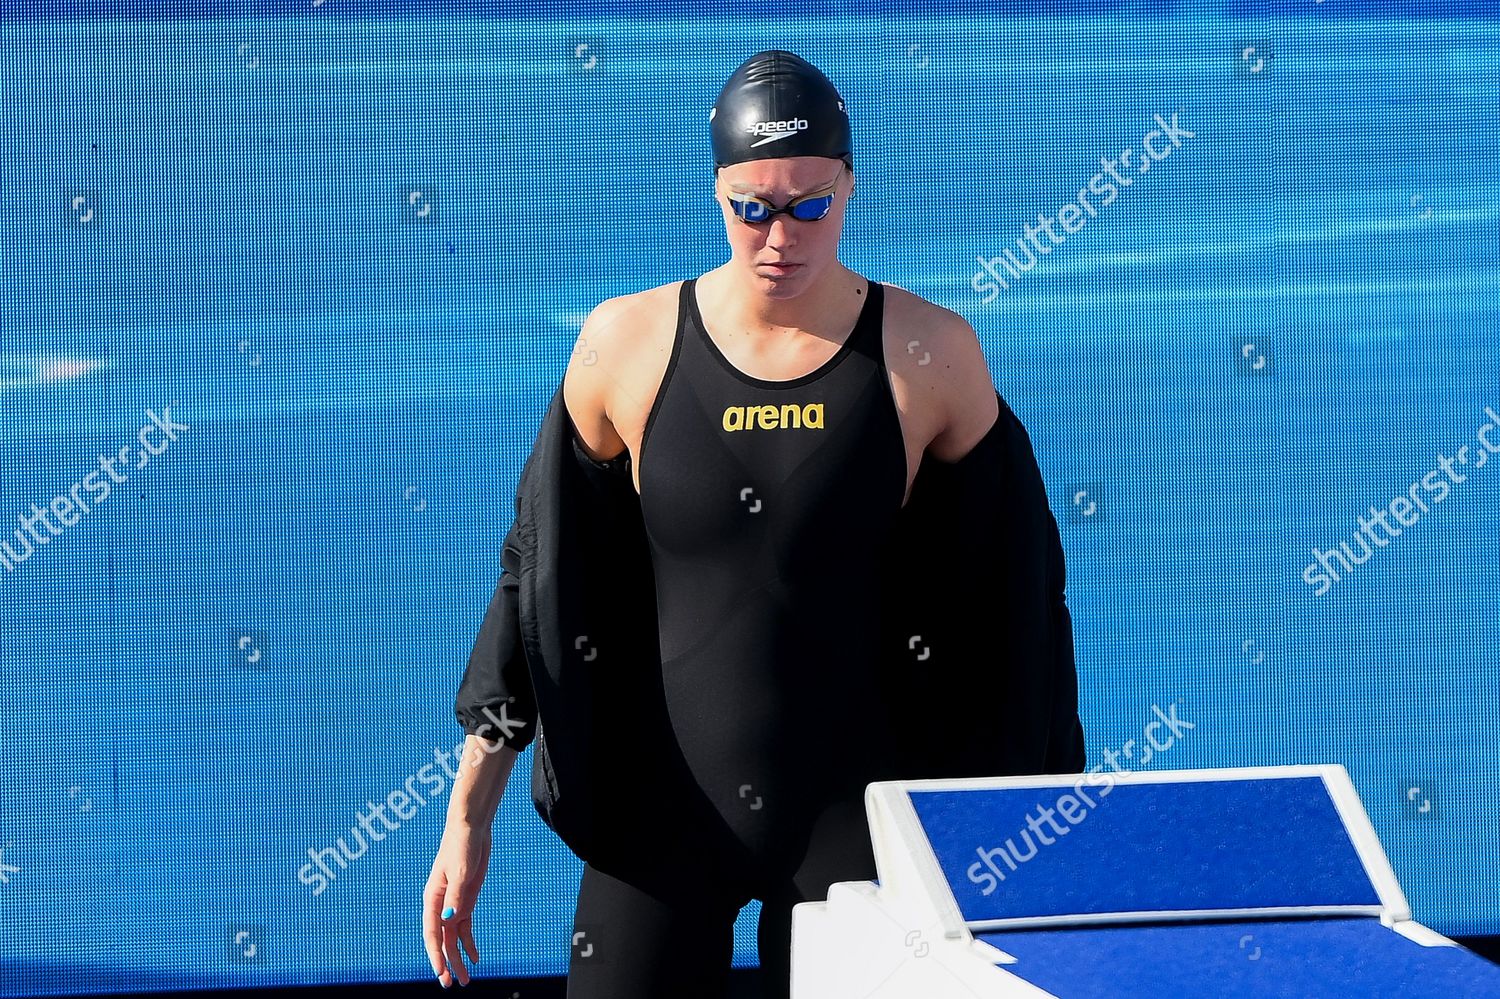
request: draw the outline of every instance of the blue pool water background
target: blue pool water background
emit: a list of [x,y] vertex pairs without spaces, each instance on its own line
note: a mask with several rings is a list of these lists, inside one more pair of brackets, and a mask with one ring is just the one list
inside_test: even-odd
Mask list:
[[[707,110],[723,78],[751,51],[785,46],[824,67],[850,101],[859,183],[841,246],[847,265],[960,312],[975,326],[999,389],[1029,429],[1063,536],[1090,765],[1141,736],[1156,704],[1196,723],[1152,768],[1338,762],[1348,767],[1419,920],[1447,934],[1500,933],[1500,711],[1500,464],[1481,470],[1321,597],[1301,579],[1311,551],[1353,539],[1357,517],[1403,493],[1500,411],[1499,27],[1470,9],[1255,4],[1186,13],[1174,5],[1122,4],[913,14],[897,6],[828,5],[778,20],[619,7],[613,17],[515,19],[332,4],[322,8],[87,8],[14,8],[0,25],[4,240],[0,240],[0,514],[8,521],[68,489],[168,408],[188,429],[98,506],[0,579],[0,863],[16,868],[0,886],[0,994],[424,978],[419,905],[448,799],[437,795],[314,895],[297,870],[356,824],[356,813],[461,741],[451,700],[493,585],[520,467],[586,313],[603,298],[702,273],[728,255],[710,186]],[[484,975],[562,973],[580,865],[538,820],[528,799],[529,751],[506,792],[476,922]],[[1039,212],[1054,214],[1113,156],[1175,111],[1194,134],[989,303],[972,288],[977,258],[997,256]],[[754,964],[754,903],[737,924],[736,964]],[[1244,343],[1274,360],[1269,370],[1245,366]]]

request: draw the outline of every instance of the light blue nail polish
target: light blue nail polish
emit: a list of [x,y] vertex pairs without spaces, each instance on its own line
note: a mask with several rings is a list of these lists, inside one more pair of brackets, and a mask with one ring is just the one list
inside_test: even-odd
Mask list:
[[454,907],[450,906],[444,909],[442,913],[442,918],[446,920],[452,917],[455,912]]

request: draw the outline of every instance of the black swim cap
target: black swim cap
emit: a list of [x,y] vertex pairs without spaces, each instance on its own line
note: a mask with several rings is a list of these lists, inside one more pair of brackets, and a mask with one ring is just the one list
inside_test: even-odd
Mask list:
[[852,146],[849,120],[842,97],[828,78],[813,65],[789,51],[771,50],[757,53],[742,63],[725,83],[710,113],[712,144],[716,168],[755,159],[812,156],[844,159],[852,167]]

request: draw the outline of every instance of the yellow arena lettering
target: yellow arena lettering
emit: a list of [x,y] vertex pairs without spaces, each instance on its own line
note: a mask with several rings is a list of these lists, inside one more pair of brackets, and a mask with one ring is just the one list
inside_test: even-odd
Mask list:
[[801,405],[790,403],[780,405],[768,404],[725,407],[722,418],[722,427],[727,432],[758,429],[774,430],[781,429],[824,429],[824,404],[819,402]]

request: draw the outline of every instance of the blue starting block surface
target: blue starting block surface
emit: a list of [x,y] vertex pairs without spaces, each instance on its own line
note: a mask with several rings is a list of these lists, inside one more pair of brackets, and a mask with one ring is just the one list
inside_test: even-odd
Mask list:
[[793,994],[796,999],[867,999],[871,996],[1033,996],[1037,999],[1153,999],[1160,996],[1313,999],[1431,999],[1500,997],[1500,969],[1415,920],[1359,796],[1342,765],[1321,765],[1081,775],[1042,775],[874,782],[865,791],[879,882],[831,886],[827,903],[803,903],[794,909]]
[[1054,921],[1084,922],[1115,913],[1150,919],[1152,914],[1278,912],[1379,915],[1383,900],[1321,776],[1289,778],[1122,783],[1107,787],[1040,786],[910,792],[910,801],[966,924],[987,928]]
[[1007,930],[975,935],[1018,959],[1004,969],[1053,995],[1076,999],[1155,999],[1162,996],[1211,996],[1221,999],[1282,997],[1300,999],[1444,999],[1500,995],[1500,969],[1471,952],[1456,946],[1421,946],[1371,918],[1327,918],[1150,924]]

